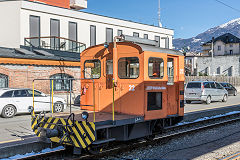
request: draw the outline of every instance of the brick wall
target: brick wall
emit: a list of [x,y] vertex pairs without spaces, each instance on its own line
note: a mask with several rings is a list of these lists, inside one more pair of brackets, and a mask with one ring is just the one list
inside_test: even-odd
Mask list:
[[[0,65],[0,73],[8,76],[9,81],[8,83],[10,88],[32,88],[32,83],[33,79],[49,79],[51,75],[53,75],[59,73],[65,73],[75,78],[80,78],[80,67],[64,67],[43,66],[39,66],[19,65],[2,65],[4,64]],[[35,81],[35,89],[39,90],[47,94],[51,93],[50,92],[50,84],[49,80],[45,80],[47,81]],[[73,82],[73,90],[74,94],[78,94],[80,91],[80,82],[81,81],[77,80]],[[55,91],[54,94],[59,94],[64,93],[63,91]]]

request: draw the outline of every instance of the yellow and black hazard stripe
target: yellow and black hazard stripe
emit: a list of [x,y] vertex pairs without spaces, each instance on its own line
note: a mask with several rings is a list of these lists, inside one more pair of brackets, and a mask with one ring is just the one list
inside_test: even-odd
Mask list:
[[[67,142],[71,141],[75,147],[78,147],[85,148],[95,141],[95,125],[93,122],[77,121],[76,120],[73,124],[72,120],[68,119],[68,122],[67,119],[50,117],[43,117],[39,118],[38,116],[33,116],[32,119],[31,126],[33,130],[38,137],[40,137],[40,134],[39,127],[47,129],[54,129],[57,125],[60,126],[64,127],[63,133],[64,135],[66,131],[69,132],[73,133],[63,141],[67,143],[65,144],[70,144]],[[55,142],[59,142],[62,137],[54,137],[50,139]]]

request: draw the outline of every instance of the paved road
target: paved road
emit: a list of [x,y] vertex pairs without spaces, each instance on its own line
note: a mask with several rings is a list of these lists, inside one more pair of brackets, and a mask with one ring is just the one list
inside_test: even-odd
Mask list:
[[[22,135],[23,136],[34,134],[33,133],[30,126],[31,121],[30,123],[31,116],[28,114],[24,115],[18,115],[13,118],[8,119],[2,118],[0,116],[0,143],[2,143],[10,141],[20,140]],[[200,102],[195,102],[192,104],[186,104],[185,107],[185,113],[188,113],[201,110],[206,110],[210,109],[217,108],[234,105],[240,104],[240,95],[236,96],[231,96],[226,103],[218,102],[214,102],[209,105],[198,103]],[[74,108],[73,110],[76,109],[80,109],[78,108]]]
[[195,101],[197,102],[193,102],[190,104],[185,104],[185,113],[188,113],[198,111],[213,109],[218,108],[229,106],[238,105],[240,105],[240,94],[236,96],[230,96],[228,97],[228,101],[226,102],[212,102],[212,103],[208,105],[204,103],[199,102]]

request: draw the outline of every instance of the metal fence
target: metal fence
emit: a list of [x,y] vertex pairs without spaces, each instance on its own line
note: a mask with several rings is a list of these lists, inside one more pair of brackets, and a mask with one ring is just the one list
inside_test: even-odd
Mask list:
[[190,81],[206,80],[213,81],[222,82],[226,82],[230,83],[235,86],[238,87],[240,87],[240,76],[236,77],[226,76],[186,76],[185,79],[185,83],[189,82]]

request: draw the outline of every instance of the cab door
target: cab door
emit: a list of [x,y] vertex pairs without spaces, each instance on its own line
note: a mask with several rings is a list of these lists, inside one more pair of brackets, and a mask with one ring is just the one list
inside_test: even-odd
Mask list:
[[167,109],[168,115],[174,115],[178,113],[178,96],[179,90],[178,83],[174,83],[174,82],[177,77],[177,73],[178,67],[177,69],[178,64],[177,57],[174,57],[168,56],[167,61],[167,73],[168,77],[167,88]]

